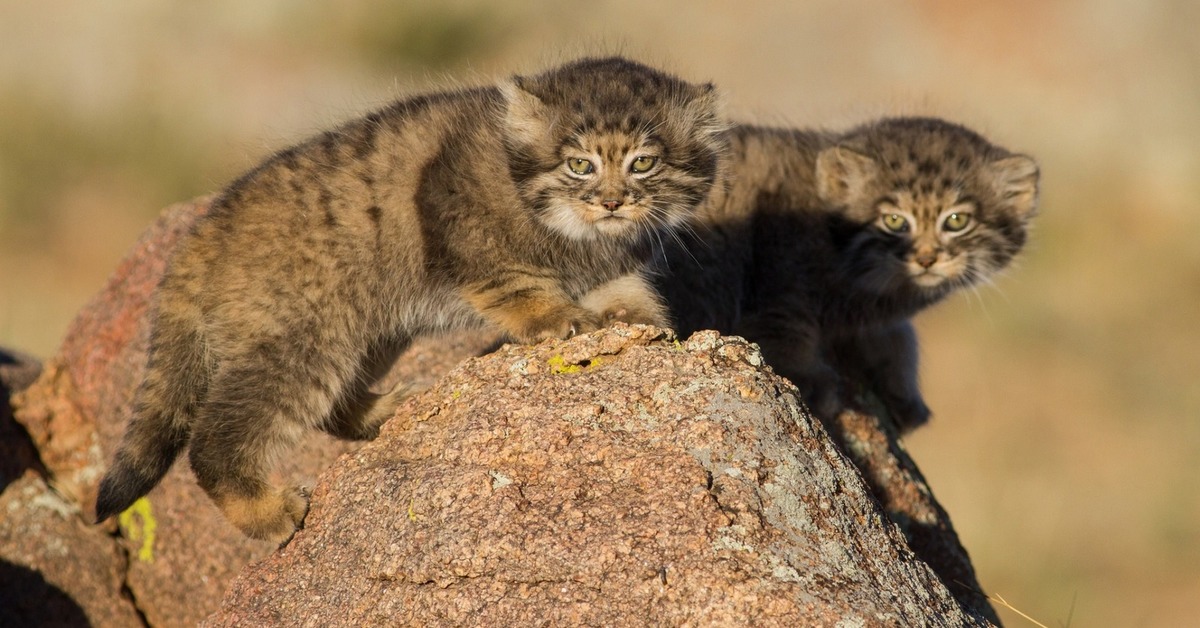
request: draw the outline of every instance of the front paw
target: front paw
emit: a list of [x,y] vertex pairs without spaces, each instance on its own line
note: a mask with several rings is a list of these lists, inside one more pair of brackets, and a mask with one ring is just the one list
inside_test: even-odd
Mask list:
[[632,307],[617,307],[603,311],[601,316],[603,324],[607,326],[617,322],[622,322],[628,324],[635,324],[650,325],[660,327],[670,327],[669,322],[661,311]]
[[801,398],[806,404],[813,415],[828,427],[846,408],[842,400],[842,393],[840,384],[835,380],[826,380],[819,383],[800,387],[801,393]]
[[531,344],[550,339],[566,339],[577,335],[591,332],[601,328],[604,325],[600,315],[582,308],[564,308],[534,321],[527,327],[521,335],[523,341]]
[[841,381],[836,372],[824,364],[807,364],[803,370],[791,370],[786,367],[781,367],[780,372],[796,386],[800,394],[801,399],[812,415],[828,426],[846,409],[843,399],[843,391]]
[[903,400],[893,404],[891,410],[892,418],[901,434],[906,434],[927,423],[931,416],[931,411],[921,398]]

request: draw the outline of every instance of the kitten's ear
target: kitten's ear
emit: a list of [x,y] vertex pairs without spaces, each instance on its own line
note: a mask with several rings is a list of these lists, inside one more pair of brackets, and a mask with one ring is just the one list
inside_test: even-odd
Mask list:
[[550,110],[540,98],[524,88],[522,77],[517,76],[500,84],[499,88],[506,103],[505,124],[509,132],[508,137],[520,145],[543,145],[549,141],[553,117]]
[[712,143],[715,151],[724,147],[724,135],[730,126],[724,115],[725,101],[722,93],[710,82],[687,90],[686,95],[679,98],[682,115],[667,116],[666,125],[674,129],[678,137],[698,137]]
[[818,194],[822,200],[830,205],[841,207],[848,206],[855,199],[862,195],[866,186],[877,175],[878,167],[873,159],[854,150],[840,146],[835,146],[822,150],[817,156],[815,174]]
[[1001,201],[1015,210],[1022,217],[1031,217],[1036,209],[1038,197],[1039,178],[1040,174],[1038,165],[1032,158],[1022,155],[1014,155],[991,162],[989,166],[994,178],[994,184]]
[[708,137],[717,137],[722,135],[729,129],[730,125],[725,116],[725,99],[722,92],[712,83],[707,83],[698,87],[698,94],[687,104],[687,110],[693,119],[694,131]]

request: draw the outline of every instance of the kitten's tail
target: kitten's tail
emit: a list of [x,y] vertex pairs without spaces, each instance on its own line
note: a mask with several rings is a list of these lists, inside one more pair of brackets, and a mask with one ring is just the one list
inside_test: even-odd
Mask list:
[[188,442],[194,412],[207,387],[208,371],[205,362],[203,341],[192,322],[174,318],[161,309],[151,345],[150,358],[145,378],[136,395],[133,415],[112,464],[101,481],[96,504],[96,523],[100,522],[125,510],[157,485]]

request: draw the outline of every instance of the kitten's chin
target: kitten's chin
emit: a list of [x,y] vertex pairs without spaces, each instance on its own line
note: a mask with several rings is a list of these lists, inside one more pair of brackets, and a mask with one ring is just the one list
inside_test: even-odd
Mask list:
[[636,232],[636,227],[635,222],[627,218],[612,216],[602,216],[590,224],[595,230],[607,236],[614,237],[630,234]]
[[922,288],[934,288],[940,286],[949,280],[949,278],[933,272],[927,271],[910,274],[910,280],[916,285]]
[[558,203],[550,206],[541,219],[544,224],[571,239],[585,241],[601,238],[617,238],[635,236],[639,231],[638,222],[633,212],[622,209],[615,212],[611,212],[603,208],[584,205]]

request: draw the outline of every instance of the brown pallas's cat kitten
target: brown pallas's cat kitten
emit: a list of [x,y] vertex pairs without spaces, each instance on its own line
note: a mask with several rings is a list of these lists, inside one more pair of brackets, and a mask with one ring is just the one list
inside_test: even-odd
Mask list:
[[998,148],[968,129],[934,118],[897,118],[878,121],[841,134],[740,126],[731,130],[730,188],[716,191],[698,212],[699,223],[681,245],[669,248],[658,283],[681,333],[710,327],[758,342],[771,366],[797,384],[810,407],[821,419],[831,419],[843,409],[842,379],[870,385],[903,431],[924,423],[930,415],[917,386],[917,343],[909,317],[959,288],[990,280],[1022,248],[1037,202],[1039,171],[1033,159]]
[[136,396],[134,416],[99,490],[96,515],[101,520],[122,511],[156,485],[185,445],[198,482],[231,522],[251,538],[288,540],[307,512],[306,496],[300,487],[273,488],[267,480],[269,462],[310,427],[349,439],[372,439],[405,393],[401,389],[379,396],[368,390],[415,335],[494,324],[520,342],[562,337],[597,329],[602,319],[579,302],[601,311],[606,299],[620,297],[643,306],[624,320],[664,324],[664,309],[641,272],[665,232],[687,220],[720,175],[727,140],[712,85],[695,85],[623,58],[582,59],[535,76],[518,76],[498,87],[443,92],[407,99],[273,156],[226,189],[173,258],[160,286],[147,375]]

